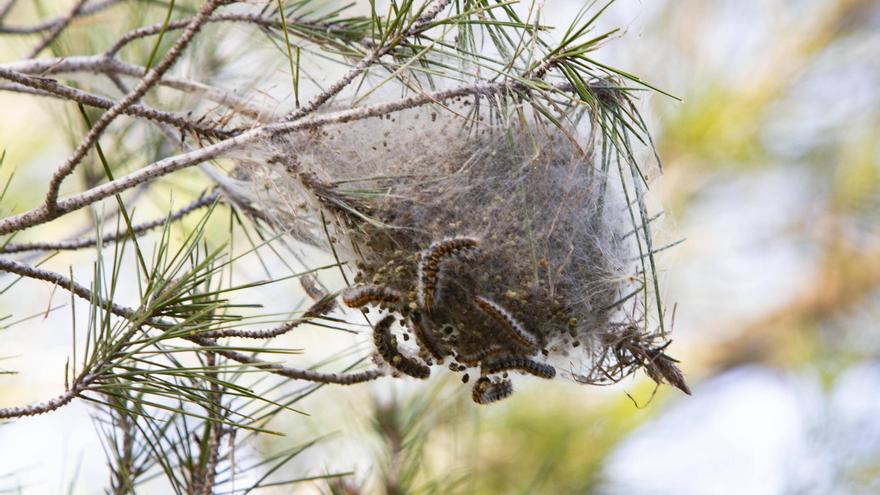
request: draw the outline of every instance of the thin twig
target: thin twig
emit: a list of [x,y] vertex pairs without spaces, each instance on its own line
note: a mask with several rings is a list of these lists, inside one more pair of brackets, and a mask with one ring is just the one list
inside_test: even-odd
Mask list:
[[[184,28],[192,19],[188,18],[170,22],[168,24],[160,23],[152,25],[138,28],[127,33],[118,39],[104,54],[113,57],[126,45],[135,40],[165,32]],[[230,22],[238,22],[254,24],[264,27],[282,28],[280,21],[264,16],[252,14],[216,14],[209,17],[205,23]],[[301,21],[291,21],[289,24],[296,22]]]
[[[32,26],[7,26],[0,24],[0,34],[12,34],[21,35],[36,34],[53,29],[60,24],[64,24],[66,16],[60,16],[55,18],[44,21]],[[76,17],[83,17],[98,13],[125,0],[107,0],[83,7],[78,13]],[[9,0],[8,6],[11,6],[15,0]],[[2,16],[0,16],[0,21],[2,21]]]
[[4,83],[0,83],[0,91],[11,92],[22,94],[34,95],[35,96],[59,98],[59,96],[44,90],[34,88],[17,83],[11,82],[6,82]]
[[[22,73],[43,76],[51,74],[85,72],[101,74],[119,74],[132,77],[143,77],[146,72],[143,67],[126,63],[114,58],[109,58],[102,55],[76,56],[48,59],[39,59],[0,64],[0,67]],[[156,84],[186,92],[199,94],[214,102],[234,110],[240,114],[261,122],[269,122],[272,111],[268,109],[257,107],[252,103],[229,92],[200,82],[183,78],[171,77],[162,77]]]
[[[33,279],[49,282],[65,289],[77,296],[88,301],[92,301],[92,293],[90,289],[58,273],[30,266],[26,264],[11,260],[5,259],[0,259],[0,270]],[[108,307],[106,302],[102,302],[101,306],[108,309],[112,313],[127,319],[133,318],[135,314],[134,310],[111,302]]]
[[63,17],[59,21],[51,30],[47,36],[35,47],[27,57],[28,58],[34,58],[47,47],[67,28],[70,23],[80,12],[85,4],[89,0],[78,0],[71,10]]
[[208,0],[203,6],[165,56],[154,68],[150,69],[144,77],[132,91],[101,116],[73,153],[56,171],[50,181],[45,204],[50,211],[55,209],[61,184],[65,178],[71,174],[112,121],[128,107],[137,102],[161,77],[177,60],[183,51],[199,30],[212,11],[219,7],[223,0]]
[[[208,371],[206,374],[210,377],[210,390],[211,406],[208,411],[209,421],[205,423],[208,437],[205,446],[207,450],[207,455],[202,454],[199,458],[204,459],[204,463],[198,466],[198,472],[194,473],[193,480],[194,487],[192,491],[194,495],[210,495],[214,492],[213,488],[216,480],[216,470],[219,457],[220,443],[223,433],[220,414],[222,393],[219,383],[219,374],[215,371]],[[208,368],[212,370],[216,365],[216,353],[207,351],[205,361]]]
[[[10,243],[0,247],[0,253],[5,254],[32,251],[48,251],[75,250],[84,248],[95,247],[99,241],[96,236],[84,238],[53,242]],[[151,221],[132,226],[131,233],[141,235],[155,228],[177,220],[194,211],[212,204],[219,196],[219,192],[215,191],[197,199],[185,206],[165,217],[161,217]],[[127,228],[125,231],[107,234],[100,239],[100,243],[104,244],[125,239],[129,234]]]
[[0,408],[0,419],[10,419],[43,414],[60,408],[66,405],[83,392],[90,382],[95,379],[95,375],[86,375],[73,384],[69,390],[58,396],[47,401],[26,406],[19,406],[4,408]]
[[255,339],[271,339],[287,333],[301,325],[326,314],[333,310],[336,306],[333,298],[329,295],[325,295],[316,301],[305,311],[304,317],[289,321],[272,329],[252,330],[231,329],[207,331],[199,333],[199,337],[215,339],[219,338],[232,337]]
[[45,402],[35,404],[28,406],[20,406],[0,409],[0,419],[6,419],[30,416],[43,414],[57,409],[67,404],[77,396],[78,391],[71,390]]
[[[353,373],[324,373],[286,367],[280,364],[265,362],[241,352],[221,349],[215,349],[216,353],[240,363],[250,365],[256,368],[266,370],[279,375],[294,379],[309,381],[319,383],[350,385],[374,380],[387,374],[382,369],[374,369]],[[212,340],[207,340],[203,345],[215,345]]]
[[[119,102],[64,85],[53,79],[42,77],[31,76],[0,67],[0,77],[14,82],[24,87],[40,91],[30,93],[41,95],[52,96],[66,100],[72,100],[95,108],[109,109]],[[234,132],[211,126],[203,125],[192,121],[178,114],[158,110],[142,104],[134,104],[122,110],[123,114],[140,117],[161,122],[200,133],[208,137],[230,137]]]
[[283,324],[271,329],[253,330],[231,329],[207,331],[199,333],[200,337],[213,339],[231,337],[258,339],[270,339],[287,333],[304,323],[309,321],[313,318],[300,318]]

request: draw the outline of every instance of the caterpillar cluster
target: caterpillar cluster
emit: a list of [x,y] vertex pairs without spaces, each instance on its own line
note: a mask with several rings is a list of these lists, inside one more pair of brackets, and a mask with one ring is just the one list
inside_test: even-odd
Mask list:
[[[285,165],[279,174],[266,174],[272,190],[284,196],[266,205],[297,205],[277,212],[278,222],[304,242],[331,250],[345,266],[354,268],[354,286],[343,293],[342,302],[353,309],[373,305],[390,313],[374,327],[374,344],[380,357],[400,373],[420,378],[428,377],[432,365],[445,363],[453,373],[479,367],[482,376],[474,385],[474,401],[482,404],[497,401],[511,394],[513,386],[502,377],[512,370],[548,379],[563,375],[582,383],[610,383],[642,368],[654,379],[686,387],[675,361],[659,351],[666,334],[647,332],[649,296],[637,274],[643,269],[629,213],[633,207],[592,148],[580,146],[578,127],[539,127],[520,120],[476,124],[462,120],[454,113],[425,122],[417,109],[388,117],[329,126],[274,144],[273,163]],[[399,343],[412,349],[402,352],[390,328],[398,318],[414,341]]]
[[[507,338],[506,342],[495,344],[467,355],[456,354],[450,371],[460,372],[479,365],[483,375],[504,375],[501,379],[493,381],[486,376],[481,377],[473,386],[472,397],[477,404],[487,404],[501,400],[511,395],[513,391],[512,384],[506,376],[506,371],[515,370],[550,380],[556,376],[555,367],[526,357],[537,352],[538,342],[519,322],[502,307],[478,295],[474,300],[477,307],[502,329],[498,336]],[[403,296],[399,291],[384,286],[364,285],[347,290],[343,295],[343,300],[347,306],[357,308],[370,304],[380,304],[406,314],[405,324],[415,336],[416,342],[425,358],[429,357],[440,363],[448,356],[450,346],[455,344],[454,340],[449,342],[431,328],[426,328],[427,320],[423,314],[432,314],[431,308],[421,307],[417,310],[401,305]],[[379,356],[390,366],[401,373],[416,378],[423,379],[430,376],[430,361],[422,362],[404,355],[398,349],[396,338],[390,330],[396,319],[394,315],[387,315],[374,326],[374,345]],[[478,240],[467,238],[456,238],[435,243],[419,257],[418,288],[431,287],[422,277],[436,279],[442,258],[461,250],[478,246]],[[464,375],[463,383],[467,383],[468,375]],[[423,269],[423,265],[428,265],[428,269]]]

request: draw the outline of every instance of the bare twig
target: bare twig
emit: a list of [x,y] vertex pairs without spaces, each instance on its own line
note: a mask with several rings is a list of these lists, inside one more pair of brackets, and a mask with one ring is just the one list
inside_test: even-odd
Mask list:
[[59,98],[59,96],[44,90],[34,88],[17,83],[11,82],[4,83],[0,83],[0,91],[10,92],[33,95],[37,96]]
[[[92,293],[90,289],[58,273],[45,270],[12,260],[0,259],[0,270],[33,279],[45,281],[59,286],[69,291],[80,298],[90,301],[92,300]],[[130,319],[135,315],[135,311],[112,302],[108,307],[106,303],[102,302],[102,306],[106,308],[112,313],[122,317]]]
[[67,404],[77,396],[78,391],[71,390],[45,402],[35,404],[28,406],[20,406],[0,409],[0,419],[6,419],[30,416],[43,414],[57,409]]
[[[221,425],[221,400],[223,396],[219,382],[219,377],[217,371],[210,371],[206,373],[210,378],[210,391],[211,405],[208,411],[209,421],[204,424],[207,431],[207,441],[202,449],[207,449],[207,455],[203,454],[199,457],[205,460],[197,465],[192,477],[192,494],[197,495],[210,495],[214,492],[213,488],[216,480],[216,470],[219,457],[220,444],[223,433]],[[209,369],[216,367],[216,352],[205,352],[205,363]]]
[[[28,60],[4,64],[0,64],[2,68],[26,74],[45,76],[51,74],[86,72],[104,74],[119,74],[132,77],[143,77],[146,72],[144,68],[101,55],[77,56]],[[203,83],[182,78],[170,77],[161,77],[157,84],[179,90],[202,95],[209,100],[232,109],[241,114],[258,121],[267,122],[273,111],[257,107],[252,103],[229,92]]]
[[31,52],[27,58],[33,58],[37,56],[55,40],[67,27],[70,23],[80,12],[85,4],[89,0],[78,0],[70,11],[64,17],[60,18],[58,23],[52,28],[48,34]]
[[304,317],[293,320],[271,329],[255,330],[249,330],[231,329],[202,332],[198,335],[203,338],[210,338],[214,339],[228,337],[232,337],[256,339],[270,339],[287,333],[301,325],[330,312],[336,307],[333,296],[327,294],[315,301],[309,309],[305,311]]
[[[386,374],[382,369],[374,369],[353,373],[323,373],[287,367],[282,365],[263,361],[243,353],[236,351],[220,349],[215,349],[218,354],[243,364],[247,364],[259,369],[266,370],[276,374],[290,378],[318,383],[350,385],[374,380]],[[202,345],[212,345],[213,341],[208,340]]]
[[[66,24],[66,15],[41,22],[32,26],[7,26],[0,24],[0,34],[11,34],[22,35],[37,34],[42,32],[51,30],[62,24]],[[120,3],[125,0],[106,0],[99,2],[81,8],[75,17],[83,17],[100,12],[116,4]],[[13,5],[15,0],[9,0],[7,5],[3,6],[8,9]],[[2,21],[2,16],[0,16],[0,21]]]
[[[17,83],[19,88],[24,87],[37,91],[28,91],[29,93],[45,96],[51,96],[67,100],[71,100],[93,107],[107,109],[112,108],[117,102],[113,100],[60,84],[56,80],[48,78],[31,76],[0,67],[0,77]],[[142,104],[134,104],[122,110],[123,114],[149,119],[197,132],[208,137],[230,137],[234,132],[212,126],[208,126],[193,122],[178,114],[157,110]],[[16,87],[11,87],[7,90],[16,90]]]
[[74,383],[69,390],[58,396],[47,401],[27,406],[21,406],[5,408],[0,408],[0,419],[10,419],[43,414],[60,408],[66,405],[84,391],[91,381],[95,379],[95,375],[84,375],[81,379]]
[[[23,73],[41,75],[82,72],[101,73],[109,75],[114,74],[119,74],[132,77],[143,77],[146,71],[143,67],[126,63],[114,58],[109,58],[101,55],[75,56],[50,59],[40,59],[2,64],[1,67]],[[228,107],[241,114],[260,121],[268,121],[265,116],[272,114],[269,109],[259,108],[252,103],[229,92],[200,82],[178,77],[163,77],[156,84],[186,92],[200,94],[214,102]]]
[[[108,56],[113,57],[126,45],[134,40],[158,34],[158,33],[181,29],[185,27],[192,20],[188,18],[170,22],[166,24],[162,23],[142,27],[129,32],[118,39],[104,54]],[[281,28],[282,25],[280,21],[264,16],[251,14],[216,14],[209,17],[205,23],[230,22],[237,22],[248,23],[266,27]]]
[[161,77],[176,61],[210,14],[221,4],[223,0],[208,0],[203,6],[165,56],[154,68],[150,69],[137,86],[127,95],[101,116],[71,156],[56,171],[50,181],[45,205],[50,211],[55,209],[60,186],[64,179],[71,174],[112,121],[128,107],[137,102]]
[[311,320],[311,318],[300,318],[283,324],[271,329],[255,330],[249,330],[233,329],[206,331],[199,334],[200,337],[213,339],[231,337],[258,339],[270,339],[287,333],[301,325]]
[[[97,237],[93,236],[85,238],[54,242],[10,243],[4,246],[0,246],[0,253],[6,254],[33,251],[74,250],[96,246],[99,241]],[[219,192],[215,191],[197,199],[167,216],[137,225],[132,226],[131,232],[137,235],[141,235],[155,228],[177,220],[194,211],[212,204],[219,196]],[[102,244],[120,240],[128,236],[129,230],[106,234],[99,240]]]

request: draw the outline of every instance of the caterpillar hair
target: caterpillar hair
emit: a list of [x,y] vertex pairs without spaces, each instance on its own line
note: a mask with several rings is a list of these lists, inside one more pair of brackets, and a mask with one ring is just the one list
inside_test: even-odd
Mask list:
[[539,345],[537,339],[530,333],[505,309],[499,305],[481,296],[475,296],[474,301],[479,308],[486,314],[496,321],[508,336],[517,344],[524,349],[530,352],[537,352]]
[[488,374],[493,374],[508,370],[517,370],[524,371],[535,376],[547,379],[555,378],[556,372],[555,367],[532,360],[522,356],[507,355],[499,357],[486,361],[482,365],[482,370]]
[[483,405],[488,404],[502,400],[510,396],[513,392],[513,387],[512,383],[509,379],[505,379],[495,382],[486,377],[481,377],[475,384],[472,390],[472,399],[475,403]]
[[432,243],[427,249],[421,252],[419,258],[418,271],[419,291],[418,289],[419,305],[430,310],[433,306],[440,265],[443,260],[464,250],[475,249],[480,244],[477,239],[469,237],[454,237]]
[[459,354],[456,356],[456,360],[461,363],[470,367],[478,366],[485,358],[505,351],[502,347],[496,345],[492,345],[468,354]]
[[430,368],[409,357],[405,356],[398,351],[394,337],[391,332],[391,327],[396,319],[395,315],[387,315],[375,325],[374,332],[374,344],[377,351],[384,361],[392,367],[400,372],[415,378],[422,379],[427,379],[430,375]]
[[395,305],[400,304],[403,300],[403,294],[393,289],[384,286],[376,285],[364,285],[351,288],[345,291],[342,297],[343,301],[348,307],[355,308],[359,308],[367,304],[382,304]]
[[414,312],[409,318],[409,324],[412,329],[419,346],[430,354],[438,363],[442,363],[443,359],[449,354],[442,340],[438,339],[436,334],[431,328],[427,328],[419,312]]

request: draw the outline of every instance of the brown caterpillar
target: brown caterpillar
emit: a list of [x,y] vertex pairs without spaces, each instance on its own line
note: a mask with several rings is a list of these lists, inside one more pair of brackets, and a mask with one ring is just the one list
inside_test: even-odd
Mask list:
[[396,319],[394,315],[387,315],[375,325],[374,332],[374,344],[381,357],[391,366],[397,370],[405,374],[415,378],[424,379],[430,377],[430,369],[429,367],[403,355],[397,349],[395,340],[390,330],[391,326]]
[[345,291],[342,297],[344,303],[348,306],[354,308],[359,308],[367,304],[400,304],[403,299],[403,295],[398,291],[384,286],[374,285],[364,285],[351,288]]
[[460,354],[455,357],[457,361],[465,365],[473,367],[479,364],[488,357],[505,351],[502,347],[495,345],[491,345],[491,346],[484,348],[472,353],[464,355]]
[[421,314],[415,311],[409,318],[409,323],[420,347],[429,353],[438,363],[442,363],[443,359],[448,355],[447,349],[444,344],[431,329],[426,328],[422,321]]
[[475,296],[474,301],[481,310],[497,322],[509,337],[520,346],[524,349],[532,353],[538,350],[539,344],[535,336],[528,332],[524,328],[509,312],[499,305],[487,299],[480,296]]
[[418,268],[418,280],[419,288],[418,292],[419,304],[423,307],[429,309],[433,306],[440,264],[446,258],[464,250],[476,248],[479,244],[479,240],[469,237],[454,237],[432,243],[428,248],[420,253]]
[[551,379],[555,377],[556,373],[555,368],[549,365],[532,360],[522,356],[507,355],[501,357],[495,358],[483,363],[482,369],[485,373],[490,374],[496,373],[508,370],[520,370],[545,379]]
[[486,377],[481,377],[475,384],[472,391],[472,398],[475,403],[480,404],[487,404],[499,401],[508,397],[513,393],[513,386],[511,380],[505,379],[495,382]]

